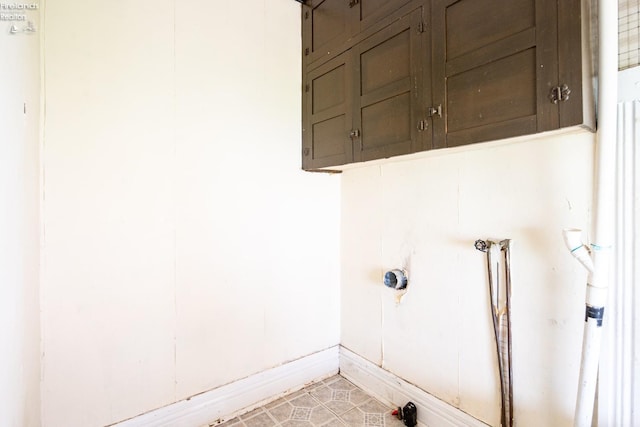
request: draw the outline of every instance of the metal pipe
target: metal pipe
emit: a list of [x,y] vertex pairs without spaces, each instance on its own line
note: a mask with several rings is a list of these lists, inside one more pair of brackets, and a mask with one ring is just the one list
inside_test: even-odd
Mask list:
[[505,427],[508,418],[507,413],[508,404],[507,399],[504,360],[501,343],[500,324],[500,319],[501,315],[499,305],[500,294],[499,271],[500,271],[498,257],[500,250],[499,245],[494,242],[488,241],[487,254],[488,269],[489,289],[489,295],[491,303],[491,310],[495,341],[501,392],[501,426]]
[[504,252],[505,266],[506,305],[507,313],[507,350],[508,370],[507,374],[509,379],[508,384],[508,409],[509,413],[508,426],[513,426],[513,381],[512,358],[512,339],[511,316],[511,294],[512,290],[510,268],[510,240],[507,239],[500,242],[501,248]]
[[[511,427],[513,423],[513,387],[512,382],[513,374],[512,370],[511,321],[511,285],[510,262],[510,240],[506,239],[499,242],[478,240],[474,243],[477,250],[487,253],[489,296],[491,307],[491,313],[498,364],[501,394],[501,419],[500,426],[505,427]],[[504,252],[504,284],[501,283],[501,252]]]

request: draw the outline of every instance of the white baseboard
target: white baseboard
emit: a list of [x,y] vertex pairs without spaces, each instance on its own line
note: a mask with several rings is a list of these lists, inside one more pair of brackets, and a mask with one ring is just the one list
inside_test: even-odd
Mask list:
[[207,426],[219,420],[221,422],[242,413],[263,405],[284,395],[302,388],[309,383],[329,377],[338,373],[339,367],[338,345],[328,349],[262,372],[226,385],[116,424],[112,427],[184,427]]
[[342,347],[340,347],[340,374],[368,393],[385,403],[395,406],[403,406],[409,401],[413,402],[417,408],[418,423],[430,427],[488,427],[488,425],[479,420],[433,396],[352,352]]
[[113,425],[112,427],[188,427],[205,426],[226,420],[277,399],[284,395],[302,388],[309,383],[329,377],[339,372],[343,376],[381,401],[392,406],[402,406],[411,400],[417,407],[419,425],[431,427],[488,427],[488,425],[459,410],[350,351],[342,347],[336,346],[251,376]]

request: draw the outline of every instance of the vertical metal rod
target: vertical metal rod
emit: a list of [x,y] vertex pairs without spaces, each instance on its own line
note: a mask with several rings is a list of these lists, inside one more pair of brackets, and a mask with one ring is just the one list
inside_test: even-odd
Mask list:
[[500,330],[500,293],[500,276],[499,259],[496,258],[496,253],[500,254],[499,244],[494,242],[488,241],[487,255],[488,265],[489,285],[492,319],[493,325],[500,382],[501,396],[501,426],[506,427],[508,418],[507,411],[508,405],[507,396],[504,360],[502,353]]
[[[485,241],[480,240],[475,243],[477,249],[487,253],[488,274],[489,282],[489,295],[491,307],[491,315],[493,324],[497,355],[501,394],[501,419],[500,426],[505,427],[513,427],[513,419],[512,350],[511,342],[512,338],[511,321],[511,285],[510,262],[510,240],[506,239],[499,242]],[[503,286],[500,281],[501,271],[501,263],[499,259],[504,251],[504,274],[505,282]],[[501,289],[504,285],[504,300],[501,300]]]
[[512,339],[511,316],[511,291],[512,293],[510,266],[510,240],[506,239],[501,242],[501,247],[504,252],[505,264],[506,306],[507,324],[507,339],[508,379],[509,415],[508,426],[513,426],[513,382],[512,359]]

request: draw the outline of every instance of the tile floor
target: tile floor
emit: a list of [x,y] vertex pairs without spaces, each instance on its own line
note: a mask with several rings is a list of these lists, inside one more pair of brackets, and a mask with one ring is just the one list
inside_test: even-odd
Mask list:
[[395,409],[385,405],[373,398],[341,376],[337,375],[309,386],[299,391],[219,425],[217,427],[270,427],[275,426],[298,427],[360,427],[400,427],[405,425],[390,413]]

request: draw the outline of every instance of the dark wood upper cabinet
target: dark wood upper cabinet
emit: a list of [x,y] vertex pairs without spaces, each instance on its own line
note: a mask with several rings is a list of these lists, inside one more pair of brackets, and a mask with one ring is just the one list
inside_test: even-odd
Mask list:
[[302,8],[303,34],[303,169],[312,170],[424,151],[532,134],[578,125],[592,126],[591,117],[585,110],[583,87],[585,83],[582,54],[581,0],[319,0],[307,2]]

